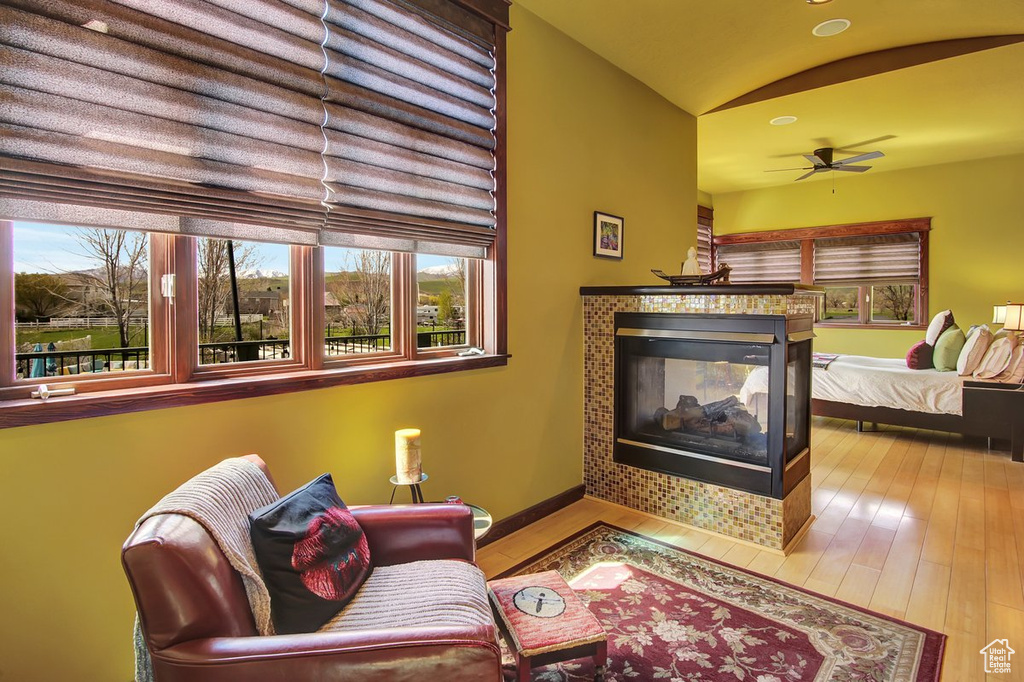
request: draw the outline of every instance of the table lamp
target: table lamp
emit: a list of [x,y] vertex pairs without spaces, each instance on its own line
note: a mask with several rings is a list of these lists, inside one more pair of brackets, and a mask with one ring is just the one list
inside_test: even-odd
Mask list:
[[1005,314],[1003,322],[1003,329],[1010,331],[1024,331],[1024,304],[1020,303],[1007,303],[1005,307]]
[[993,308],[993,316],[992,323],[1003,325],[1005,320],[1006,314],[1006,305],[994,305]]

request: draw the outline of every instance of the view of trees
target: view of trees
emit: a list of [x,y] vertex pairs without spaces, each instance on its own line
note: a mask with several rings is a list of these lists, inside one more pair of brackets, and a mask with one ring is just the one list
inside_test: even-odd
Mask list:
[[23,315],[33,320],[45,319],[60,314],[70,305],[70,289],[61,277],[55,275],[42,273],[17,273],[15,277],[15,304],[21,310]]
[[[234,329],[229,325],[217,326],[218,318],[232,314],[233,310],[228,249],[230,244],[234,244],[234,256],[236,273],[254,270],[261,264],[254,245],[233,243],[227,240],[204,238],[197,241],[197,260],[199,337],[200,343],[207,343],[234,338]],[[252,289],[252,283],[239,281],[240,289]]]
[[878,287],[873,287],[873,300],[875,308],[885,319],[904,321],[912,320],[914,315],[915,295],[915,287],[911,285],[886,285]]
[[825,287],[825,310],[822,319],[839,321],[846,320],[857,322],[860,318],[860,297],[870,295],[871,307],[870,314],[865,313],[868,321],[912,321],[915,315],[916,293],[915,286],[908,284],[888,284],[868,287],[846,286]]
[[334,320],[350,328],[352,334],[377,335],[390,326],[391,282],[391,257],[389,252],[363,250],[347,253],[336,274],[326,282],[327,289],[335,298],[340,308]]
[[93,315],[98,314],[114,317],[117,323],[120,347],[131,346],[131,328],[133,316],[144,315],[148,308],[148,238],[146,234],[121,230],[90,228],[82,228],[77,231],[76,237],[85,257],[97,264],[96,268],[74,273],[88,284],[88,294],[75,303],[81,315]]
[[[149,300],[148,234],[95,228],[66,228],[66,243],[34,254],[36,272],[21,272],[14,277],[18,321],[46,321],[54,317],[85,318],[69,321],[68,327],[25,327],[18,330],[19,344],[84,341],[91,348],[146,346]],[[236,340],[229,248],[232,244],[243,336],[243,340],[286,340],[290,335],[288,315],[289,285],[287,273],[261,269],[265,258],[279,264],[281,255],[267,250],[276,246],[208,238],[196,239],[198,339],[201,344],[226,344]],[[336,325],[327,335],[382,335],[391,333],[392,258],[390,253],[370,250],[329,249],[326,278],[328,324]],[[443,265],[434,265],[419,273],[417,303],[422,320],[419,331],[462,329],[464,325],[466,298],[466,260],[453,258]],[[107,323],[88,322],[88,318],[109,318]],[[63,270],[48,262],[51,258],[65,264]],[[220,361],[233,358],[229,349]],[[45,235],[32,237],[45,244]],[[286,256],[288,246],[280,245]]]

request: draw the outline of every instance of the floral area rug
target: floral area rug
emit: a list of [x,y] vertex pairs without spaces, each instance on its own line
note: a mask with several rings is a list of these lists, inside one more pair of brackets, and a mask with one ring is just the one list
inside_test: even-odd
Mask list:
[[[925,682],[939,679],[945,635],[878,614],[682,550],[610,525],[598,523],[508,571],[500,577],[557,569],[603,624],[608,634],[608,681],[633,680],[779,682],[842,680],[873,682]],[[533,682],[564,682],[595,679],[592,659],[578,659],[533,670]],[[508,665],[505,677],[514,676],[514,667]]]

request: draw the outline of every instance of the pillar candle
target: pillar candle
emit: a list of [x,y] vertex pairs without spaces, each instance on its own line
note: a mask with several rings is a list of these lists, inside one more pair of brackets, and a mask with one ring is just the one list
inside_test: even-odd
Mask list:
[[422,476],[420,439],[421,433],[419,429],[399,429],[395,434],[396,471],[398,484],[410,484],[420,482]]

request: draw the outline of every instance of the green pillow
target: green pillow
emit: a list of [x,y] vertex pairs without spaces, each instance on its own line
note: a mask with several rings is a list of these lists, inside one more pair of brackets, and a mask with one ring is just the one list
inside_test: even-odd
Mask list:
[[953,371],[957,369],[957,364],[960,353],[966,342],[966,337],[960,328],[955,325],[942,332],[935,344],[933,356],[934,369],[941,371]]

